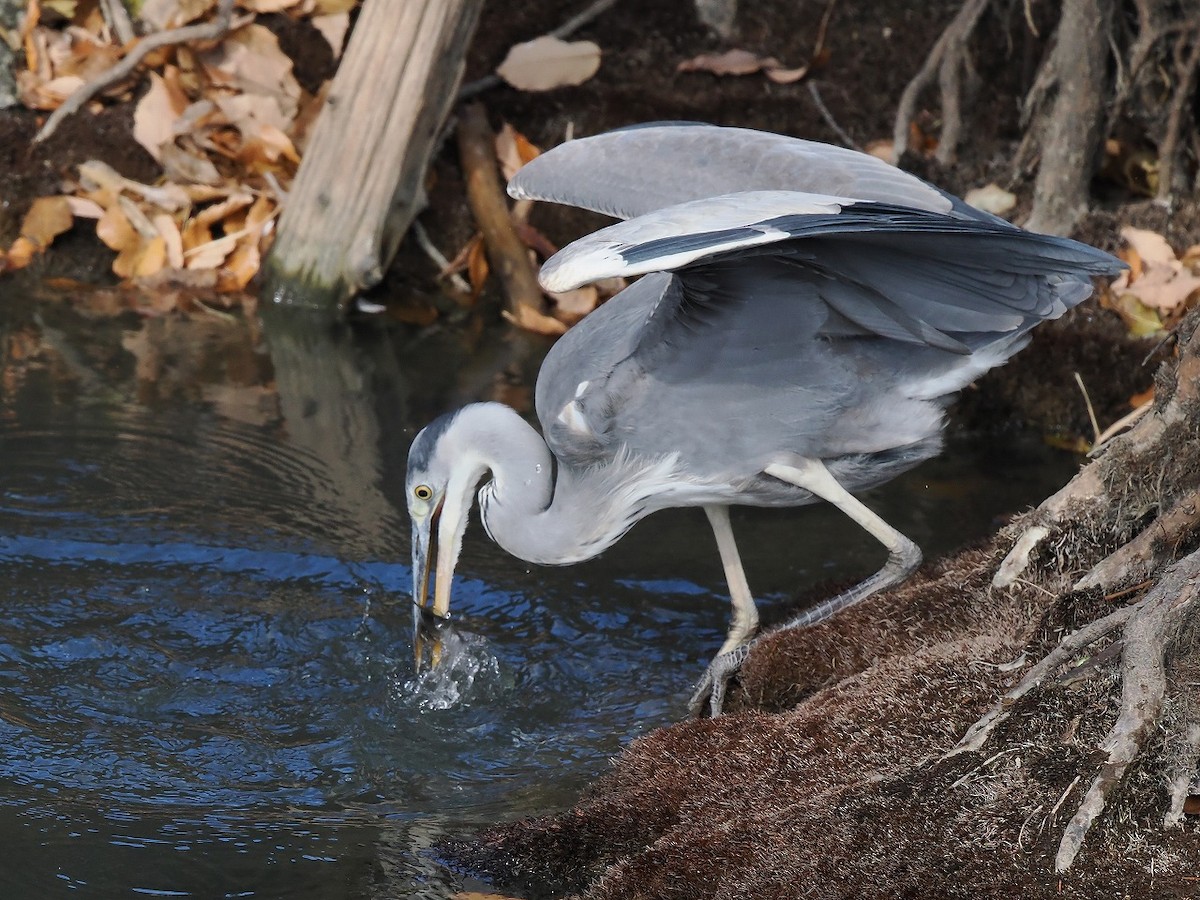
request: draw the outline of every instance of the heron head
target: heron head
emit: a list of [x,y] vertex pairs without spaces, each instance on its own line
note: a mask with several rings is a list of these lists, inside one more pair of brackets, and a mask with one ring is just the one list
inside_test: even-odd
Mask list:
[[[406,501],[411,520],[412,542],[414,637],[415,665],[420,669],[424,654],[424,639],[431,636],[432,661],[435,665],[441,655],[435,632],[447,623],[453,574],[460,554],[474,487],[483,471],[477,454],[464,447],[455,432],[456,412],[435,419],[417,435],[409,451],[406,485]],[[433,583],[433,605],[427,610],[431,579]]]

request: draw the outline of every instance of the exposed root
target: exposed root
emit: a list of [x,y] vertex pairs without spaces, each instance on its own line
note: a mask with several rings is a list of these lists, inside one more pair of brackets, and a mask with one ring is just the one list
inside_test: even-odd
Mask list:
[[1175,558],[1179,547],[1192,539],[1200,526],[1200,491],[1193,491],[1176,501],[1168,512],[1157,517],[1153,523],[1132,540],[1094,566],[1090,572],[1075,584],[1074,590],[1086,590],[1094,588],[1109,589],[1121,584],[1142,580]]
[[[1156,587],[1138,604],[1118,610],[1076,631],[1030,670],[1025,677],[969,729],[961,741],[947,756],[980,749],[1018,700],[1043,683],[1049,675],[1073,657],[1116,631],[1120,631],[1122,690],[1119,716],[1099,746],[1107,755],[1062,836],[1054,864],[1059,873],[1070,868],[1092,826],[1103,811],[1113,789],[1120,783],[1159,721],[1169,689],[1174,688],[1166,659],[1177,644],[1183,625],[1200,598],[1200,550],[1169,566]],[[1170,825],[1179,820],[1189,791],[1195,762],[1200,753],[1200,723],[1187,723],[1183,759],[1168,784],[1170,807],[1164,819]]]
[[[1182,334],[1177,372],[1164,393],[1155,400],[1153,408],[1128,431],[1107,442],[1099,455],[1066,485],[1039,506],[998,569],[992,584],[999,588],[1014,586],[1037,558],[1037,551],[1064,527],[1102,515],[1104,510],[1121,506],[1115,492],[1128,487],[1131,460],[1141,459],[1158,466],[1171,452],[1172,434],[1193,429],[1197,409],[1200,405],[1200,341],[1192,333]],[[1163,562],[1173,557],[1165,548],[1173,549],[1193,535],[1198,528],[1196,507],[1200,507],[1200,491],[1194,487],[1170,503],[1170,510],[1132,542],[1130,549],[1121,549],[1112,554],[1113,562],[1099,562],[1075,588],[1096,587],[1111,588],[1122,582],[1129,583],[1146,578],[1146,570],[1134,565],[1139,558]],[[1120,568],[1123,559],[1130,563],[1122,579]]]
[[962,129],[961,94],[962,71],[968,66],[967,44],[982,14],[992,0],[966,0],[956,16],[942,33],[922,67],[905,88],[899,101],[893,132],[893,163],[897,162],[908,145],[909,130],[915,114],[917,102],[921,94],[932,82],[935,75],[938,79],[942,117],[942,129],[936,153],[939,162],[945,164],[955,159]]
[[1016,702],[1042,683],[1049,675],[1072,658],[1126,624],[1137,610],[1138,606],[1129,606],[1120,609],[1066,636],[1058,646],[1030,669],[1023,679],[1003,696],[1000,701],[974,724],[969,729],[957,745],[945,754],[945,758],[981,749],[997,726],[1006,719]]
[[1195,603],[1200,587],[1200,554],[1199,550],[1167,569],[1158,585],[1141,604],[1124,629],[1124,648],[1122,656],[1122,691],[1120,715],[1099,747],[1109,754],[1063,835],[1055,860],[1056,869],[1061,872],[1069,868],[1078,853],[1089,830],[1106,805],[1107,798],[1141,750],[1145,739],[1158,722],[1168,687],[1166,654],[1175,641],[1186,610]]
[[1176,82],[1171,96],[1165,134],[1159,152],[1159,179],[1156,199],[1160,202],[1170,205],[1177,193],[1188,189],[1183,171],[1180,139],[1191,131],[1192,103],[1200,70],[1200,15],[1192,19],[1175,41],[1173,55]]
[[1167,784],[1170,802],[1167,812],[1164,816],[1164,827],[1175,827],[1181,824],[1187,800],[1195,791],[1195,781],[1200,760],[1200,722],[1192,721],[1187,727],[1184,737],[1185,744],[1184,749]]

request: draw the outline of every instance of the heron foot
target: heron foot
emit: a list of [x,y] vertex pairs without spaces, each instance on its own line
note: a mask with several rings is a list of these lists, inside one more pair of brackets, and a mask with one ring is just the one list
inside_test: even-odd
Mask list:
[[711,718],[715,718],[721,715],[729,681],[738,673],[749,655],[750,649],[757,641],[750,641],[729,651],[720,653],[710,662],[695,688],[688,704],[690,717],[700,718],[707,701]]

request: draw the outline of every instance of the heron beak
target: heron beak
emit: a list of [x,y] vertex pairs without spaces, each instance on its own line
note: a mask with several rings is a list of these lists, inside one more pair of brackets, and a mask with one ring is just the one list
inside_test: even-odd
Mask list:
[[435,562],[445,555],[434,544],[434,538],[441,515],[443,505],[439,504],[429,516],[413,520],[412,540],[413,604],[413,630],[414,668],[418,673],[423,669],[426,642],[428,641],[430,665],[436,668],[442,656],[442,644],[440,633],[446,627],[449,602],[449,578],[445,579],[446,585],[443,591],[440,567],[435,582],[435,601],[433,610],[428,608],[428,593],[430,577]]

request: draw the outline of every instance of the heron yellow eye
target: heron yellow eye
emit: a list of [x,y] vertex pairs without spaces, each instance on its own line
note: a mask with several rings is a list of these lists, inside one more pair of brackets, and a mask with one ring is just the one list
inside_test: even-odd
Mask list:
[[431,499],[433,495],[432,489],[425,485],[418,485],[413,490],[414,495],[418,500],[427,501]]

